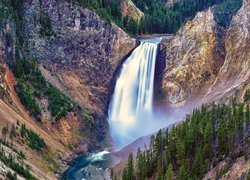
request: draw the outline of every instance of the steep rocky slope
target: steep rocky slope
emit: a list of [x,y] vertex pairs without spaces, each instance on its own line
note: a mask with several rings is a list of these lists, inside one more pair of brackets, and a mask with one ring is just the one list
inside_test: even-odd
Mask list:
[[144,14],[136,7],[132,1],[133,0],[120,0],[121,10],[122,8],[122,14],[124,17],[127,16],[136,20],[140,20],[141,18]]
[[213,9],[210,9],[204,12],[198,13],[195,18],[178,31],[176,35],[169,41],[162,43],[165,54],[166,67],[163,74],[162,85],[162,91],[165,98],[163,101],[167,107],[190,107],[198,106],[203,103],[215,100],[216,101],[221,100],[221,98],[226,99],[226,97],[235,95],[236,89],[244,89],[249,81],[249,72],[250,68],[249,55],[249,46],[247,42],[249,41],[249,1],[245,0],[241,8],[233,18],[231,23],[228,28],[224,29],[218,25],[215,19]]
[[[50,135],[46,130],[42,129],[40,125],[32,118],[21,103],[14,89],[15,79],[12,73],[8,68],[5,62],[6,58],[13,55],[13,42],[7,42],[13,40],[7,36],[0,36],[0,68],[0,86],[1,84],[0,93],[0,125],[2,133],[1,136],[1,148],[3,148],[5,152],[12,155],[17,156],[17,151],[21,151],[25,154],[25,159],[19,162],[29,165],[31,172],[32,176],[38,179],[56,179],[55,173],[59,162],[61,158],[59,157],[66,157],[70,155],[70,150],[57,140]],[[25,124],[26,127],[37,133],[40,137],[44,139],[47,147],[43,152],[38,152],[30,148],[27,144],[23,144],[24,140],[20,141],[18,136],[13,139],[10,139],[10,132],[11,131],[7,130],[7,134],[6,141],[11,142],[12,146],[10,147],[3,144],[3,127],[8,127],[9,128],[17,123],[17,120],[19,124]],[[3,179],[7,171],[16,172],[1,162],[1,170],[0,175]],[[11,30],[11,24],[6,23],[7,30]],[[66,164],[61,163],[60,168],[65,169],[62,167]],[[23,177],[18,174],[17,178],[22,179]],[[1,28],[3,34],[5,28]],[[17,132],[19,127],[16,124]]]
[[[45,67],[57,76],[67,90],[70,96],[81,106],[97,112],[103,114],[107,104],[110,84],[115,71],[121,63],[123,59],[135,46],[135,40],[130,37],[114,24],[110,24],[102,20],[92,11],[78,7],[70,3],[51,0],[46,0],[40,2],[35,0],[31,2],[29,1],[24,1],[24,25],[25,23],[24,37],[27,42],[27,55],[32,58],[35,58],[45,65]],[[45,35],[41,34],[41,31],[45,31]],[[47,27],[43,24],[47,21]]]
[[[1,103],[1,130],[7,125],[10,126],[18,120],[21,124],[25,124],[27,128],[32,130],[45,140],[46,146],[42,153],[37,152],[19,143],[19,138],[13,140],[15,149],[24,151],[27,161],[31,167],[31,173],[39,179],[56,179],[55,174],[65,170],[66,163],[78,154],[85,151],[89,151],[108,145],[103,140],[107,142],[108,132],[108,124],[106,118],[106,111],[109,97],[109,93],[112,89],[112,83],[116,73],[125,58],[135,46],[136,42],[118,27],[114,24],[107,23],[103,20],[94,12],[88,9],[83,8],[66,1],[60,1],[46,0],[42,1],[35,0],[20,2],[17,10],[19,18],[15,16],[16,11],[9,5],[9,1],[0,2],[1,13],[0,20],[1,25],[0,32],[0,45],[1,75],[0,77],[1,87],[0,91]],[[47,81],[59,90],[73,99],[80,106],[56,122],[52,117],[48,105],[48,97],[35,98],[37,103],[41,109],[41,120],[39,121],[30,115],[20,101],[15,91],[16,80],[12,73],[8,68],[6,63],[15,63],[21,59],[38,60],[40,64],[38,67]]]
[[230,25],[226,32],[225,39],[226,54],[225,61],[212,87],[208,90],[208,95],[213,96],[218,95],[222,92],[226,92],[231,91],[241,85],[249,83],[250,73],[250,47],[249,43],[250,37],[249,31],[250,32],[250,0],[245,0],[242,7],[236,15],[234,16]]
[[[64,160],[72,155],[72,151],[79,152],[90,150],[95,147],[101,148],[96,141],[107,136],[108,125],[106,117],[109,95],[112,90],[113,83],[120,66],[125,58],[135,47],[136,41],[114,24],[107,23],[94,12],[76,5],[71,2],[52,0],[24,0],[21,9],[21,23],[12,18],[13,10],[1,6],[0,19],[1,26],[0,31],[0,115],[1,119],[0,124],[1,128],[19,121],[38,134],[44,139],[47,146],[46,151],[41,154],[14,141],[15,148],[24,151],[33,174],[40,179],[52,179],[56,178],[54,174],[65,168]],[[248,86],[249,89],[250,63],[249,44],[250,4],[249,0],[245,0],[241,9],[234,17],[229,27],[225,29],[218,26],[212,9],[197,14],[193,21],[190,21],[169,40],[164,41],[161,45],[162,64],[166,64],[166,69],[157,69],[162,79],[160,88],[162,92],[158,97],[157,103],[168,110],[178,107],[188,107],[197,106],[202,103],[232,96],[239,88],[241,97]],[[47,81],[74,100],[83,111],[70,112],[56,123],[51,120],[51,116],[48,110],[48,103],[46,99],[37,100],[42,110],[42,119],[39,123],[29,114],[21,103],[14,89],[16,80],[6,65],[7,62],[16,61],[18,56],[29,60],[34,59],[39,61],[39,68]],[[121,1],[124,16],[128,15],[139,19],[143,14],[129,1]],[[19,48],[20,34],[23,41],[23,46]],[[23,29],[18,29],[20,23]],[[90,122],[91,126],[86,127]]]
[[184,105],[188,99],[192,99],[198,95],[203,93],[212,83],[216,77],[224,61],[224,51],[222,33],[220,29],[217,26],[212,10],[210,9],[206,11],[198,13],[195,18],[178,31],[176,35],[168,42],[166,42],[165,56],[166,62],[166,68],[164,71],[162,85],[162,89],[165,95],[167,102],[174,106],[179,105]]

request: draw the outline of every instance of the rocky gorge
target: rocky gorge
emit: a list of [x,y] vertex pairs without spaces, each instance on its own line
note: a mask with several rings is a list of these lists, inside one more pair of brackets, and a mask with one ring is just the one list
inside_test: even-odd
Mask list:
[[[10,1],[2,0],[0,4],[2,13],[0,21],[0,69],[1,127],[14,123],[18,120],[37,133],[44,139],[48,147],[46,152],[37,152],[22,145],[18,140],[13,145],[19,150],[23,150],[27,156],[25,162],[30,164],[34,177],[38,179],[57,179],[68,166],[67,163],[84,152],[103,149],[111,146],[112,142],[109,133],[109,126],[107,118],[107,111],[117,74],[122,64],[137,45],[137,40],[129,35],[114,23],[107,22],[91,9],[82,7],[70,1],[44,0],[23,0],[20,7],[19,21],[14,15],[13,9],[6,5]],[[165,112],[186,113],[204,103],[215,101],[223,101],[228,102],[236,96],[242,99],[245,92],[249,88],[250,74],[250,48],[248,43],[250,39],[250,0],[244,0],[241,8],[234,16],[228,27],[222,27],[218,24],[213,7],[198,13],[193,20],[188,21],[179,31],[170,38],[163,39],[159,47],[156,69],[156,89],[155,105]],[[19,58],[24,58],[30,60],[35,59],[38,63],[38,67],[42,74],[48,82],[75,102],[78,106],[57,122],[54,121],[48,106],[48,97],[36,98],[41,110],[41,123],[34,119],[21,103],[14,89],[17,82],[7,64],[11,61],[15,62]],[[139,20],[143,15],[130,0],[127,4],[122,1],[123,15],[131,14]]]
[[[232,19],[229,27],[224,28],[218,24],[215,15],[214,9],[211,8],[203,12],[198,13],[194,19],[188,22],[169,40],[162,42],[161,47],[162,54],[159,61],[165,61],[166,66],[164,70],[162,70],[162,80],[159,86],[160,88],[160,98],[164,97],[164,99],[157,103],[163,103],[165,107],[169,108],[190,107],[198,106],[209,101],[219,101],[223,98],[234,95],[236,91],[242,88],[245,89],[249,80],[249,54],[247,50],[248,43],[247,43],[249,28],[249,3],[248,1],[244,1],[242,7]],[[236,41],[234,37],[239,37]]]

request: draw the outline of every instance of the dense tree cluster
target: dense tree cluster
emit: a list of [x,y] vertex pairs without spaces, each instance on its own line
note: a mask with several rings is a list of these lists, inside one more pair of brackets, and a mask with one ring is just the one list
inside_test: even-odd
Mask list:
[[201,0],[180,0],[179,2],[175,3],[173,7],[169,8],[165,8],[165,2],[157,0],[133,0],[135,3],[145,14],[138,26],[138,33],[173,33],[177,31],[183,24],[190,20],[195,16],[198,11],[201,11],[216,4],[215,9],[217,19],[220,25],[226,26],[230,23],[232,16],[240,7],[242,3],[242,0],[237,1],[233,0],[205,0],[207,1]]
[[[136,158],[133,158],[132,153],[129,157],[127,166],[124,171],[122,176],[124,180],[145,179],[153,177],[158,180],[173,179],[173,178],[182,180],[190,178],[195,179],[201,179],[208,170],[222,160],[226,160],[227,165],[226,168],[230,167],[231,163],[238,157],[244,156],[247,160],[249,158],[250,138],[250,112],[249,105],[238,103],[231,106],[227,105],[215,105],[214,103],[210,105],[204,105],[198,110],[194,110],[191,116],[187,115],[186,121],[169,130],[160,130],[157,134],[152,136],[151,139],[150,146],[143,151],[139,149]],[[218,177],[226,173],[228,169],[225,169],[218,172]]]
[[86,7],[93,9],[95,9],[100,16],[109,22],[112,21],[114,21],[119,24],[117,25],[122,25],[122,14],[120,6],[118,1],[116,0],[72,0],[74,1],[80,5]]
[[237,10],[241,7],[242,3],[242,0],[227,0],[215,6],[215,16],[218,23],[220,25],[224,27],[228,26],[230,23],[233,15],[236,14]]
[[138,21],[128,17],[122,17],[121,9],[117,0],[75,0],[78,4],[95,9],[99,15],[108,21],[113,21],[121,27],[127,31],[133,34],[139,34],[162,33],[174,33],[186,22],[194,17],[196,13],[214,5],[216,5],[214,9],[215,9],[217,19],[219,24],[223,26],[227,26],[230,22],[233,14],[239,9],[242,3],[242,0],[237,1],[233,0],[181,0],[175,3],[173,7],[168,8],[165,6],[166,2],[165,0],[133,0],[136,6],[145,14],[140,21]]
[[11,171],[8,171],[6,175],[6,177],[10,180],[17,180],[17,174],[15,173],[12,174]]
[[11,154],[6,155],[6,154],[3,148],[1,148],[0,151],[0,158],[1,162],[2,162],[9,167],[22,176],[27,179],[34,179],[34,178],[31,174],[29,169],[15,160],[15,157]]

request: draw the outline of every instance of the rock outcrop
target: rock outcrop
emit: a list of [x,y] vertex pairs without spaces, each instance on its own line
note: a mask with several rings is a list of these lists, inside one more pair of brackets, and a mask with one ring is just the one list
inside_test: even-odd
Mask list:
[[144,13],[139,10],[132,1],[133,0],[120,0],[121,10],[122,8],[122,13],[123,17],[127,16],[131,18],[136,20],[140,20],[141,18],[144,14]]
[[246,81],[250,78],[250,43],[249,45],[250,39],[250,0],[244,0],[242,8],[238,12],[233,18],[229,27],[226,32],[225,44],[226,50],[226,54],[225,61],[211,90],[215,91],[219,89],[226,89],[234,87]]
[[34,0],[24,2],[24,19],[25,29],[24,31],[27,48],[27,55],[31,58],[36,58],[40,62],[60,80],[64,86],[66,91],[79,105],[92,111],[103,115],[108,102],[108,94],[110,90],[112,80],[114,73],[121,64],[124,58],[135,46],[135,40],[131,38],[116,25],[107,23],[103,20],[94,12],[88,9],[82,8],[71,3],[53,0]]
[[162,44],[165,49],[166,68],[165,68],[162,81],[162,96],[166,99],[162,101],[171,108],[176,107],[195,107],[207,102],[224,100],[227,101],[227,97],[233,97],[237,91],[245,89],[250,80],[250,55],[249,53],[250,47],[249,43],[250,33],[250,5],[249,0],[244,0],[241,8],[234,16],[228,28],[223,28],[218,25],[214,17],[214,9],[212,8],[204,12],[198,13],[194,19],[186,23],[186,25],[179,30],[170,41],[164,42]]
[[202,94],[212,83],[216,77],[224,61],[224,54],[223,39],[221,35],[221,30],[217,26],[212,10],[210,9],[206,11],[198,13],[195,18],[180,29],[177,33],[170,41],[165,43],[166,51],[166,68],[164,71],[162,85],[162,89],[167,101],[171,106],[184,105],[187,100],[195,98]]

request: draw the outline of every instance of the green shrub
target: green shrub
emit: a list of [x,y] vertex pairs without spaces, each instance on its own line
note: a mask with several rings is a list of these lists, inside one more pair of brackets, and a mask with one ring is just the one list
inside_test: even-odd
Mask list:
[[49,104],[48,108],[51,110],[51,114],[55,119],[55,121],[57,121],[61,119],[61,118],[66,116],[68,112],[72,111],[75,104],[72,100],[62,93],[55,88],[53,86],[49,85],[45,92],[45,94],[48,98],[49,100]]

